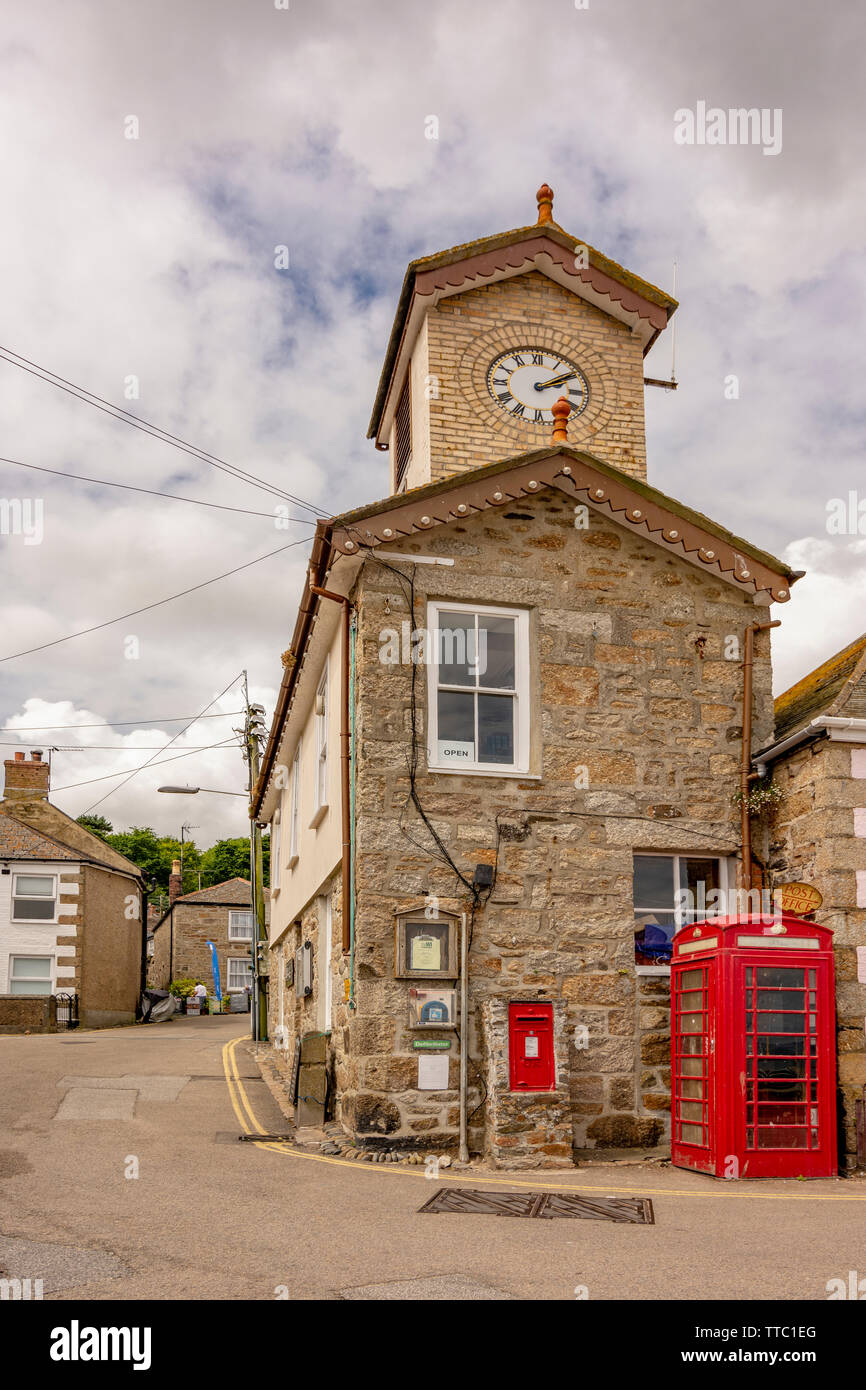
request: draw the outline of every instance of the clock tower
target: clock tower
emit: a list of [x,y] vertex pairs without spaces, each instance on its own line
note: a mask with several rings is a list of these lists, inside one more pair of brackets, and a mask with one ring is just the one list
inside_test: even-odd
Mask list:
[[539,190],[537,223],[411,262],[407,269],[368,434],[391,459],[391,492],[404,491],[549,445],[555,400],[564,395],[572,407],[567,432],[570,444],[639,479],[646,476],[643,358],[675,311],[676,301],[561,229],[552,219],[553,191],[545,184]]

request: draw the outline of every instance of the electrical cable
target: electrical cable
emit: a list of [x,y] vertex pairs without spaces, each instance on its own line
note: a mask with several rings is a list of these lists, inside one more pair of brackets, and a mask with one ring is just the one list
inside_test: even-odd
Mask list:
[[120,421],[140,430],[165,443],[197,458],[241,481],[247,482],[274,495],[281,496],[321,516],[327,515],[319,507],[265,482],[249,472],[189,443],[184,440],[76,384],[0,344],[0,358],[24,371],[69,394]]
[[73,639],[106,628],[126,619],[154,609],[200,590],[298,545],[305,544],[310,540],[308,536],[287,544],[201,583],[191,586],[183,591],[114,618],[54,640],[0,658],[0,663],[15,659],[22,656],[45,650]]
[[[95,751],[124,752],[129,751],[151,751],[154,745],[51,745],[51,751],[57,753],[87,753]],[[21,748],[21,739],[13,742],[7,741],[0,741],[0,747]],[[221,746],[218,744],[197,746],[187,751],[204,751],[208,748]]]
[[[53,475],[59,477],[105,487],[113,487],[154,496],[236,513],[267,518],[274,522],[275,518],[273,512],[268,513],[171,494],[160,491],[103,479],[92,478],[4,457],[0,457],[0,463],[12,465]],[[284,520],[313,525],[317,524],[313,518],[288,517]]]
[[[111,721],[103,721],[92,724],[69,724],[54,726],[23,726],[19,730],[6,728],[1,732],[53,732],[59,730],[75,730],[79,729],[130,726],[137,727],[143,724],[152,723],[160,724],[171,722],[180,722],[194,718],[191,716],[174,716],[161,718],[143,718],[139,720]],[[245,713],[244,709],[240,710],[199,716],[197,717],[209,719],[235,717]]]
[[134,773],[142,770],[147,767],[156,767],[182,759],[201,751],[210,751],[217,750],[228,751],[232,747],[238,746],[235,740],[228,740],[203,748],[195,748],[169,758],[163,759],[158,762],[151,760],[137,768],[131,769],[122,769],[113,774],[107,774],[99,777],[60,787],[53,788],[52,792],[61,792],[122,776],[127,772]]
[[94,810],[113,794],[121,789],[138,773],[153,763],[158,753],[166,751],[179,738],[218,700],[222,698],[245,675],[242,671],[215,697],[206,704],[197,716],[190,720],[188,724],[174,735],[162,748],[155,750],[154,757],[143,765],[131,771],[122,783],[86,809],[83,814],[88,814]]

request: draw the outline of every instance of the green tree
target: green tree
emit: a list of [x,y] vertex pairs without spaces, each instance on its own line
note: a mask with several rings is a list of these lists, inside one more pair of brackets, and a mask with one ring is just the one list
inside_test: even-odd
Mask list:
[[76,818],[76,822],[92,833],[106,841],[113,831],[113,825],[105,817],[86,813]]

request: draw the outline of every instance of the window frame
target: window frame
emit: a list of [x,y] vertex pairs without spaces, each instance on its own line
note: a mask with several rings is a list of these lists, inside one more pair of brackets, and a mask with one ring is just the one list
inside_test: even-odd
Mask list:
[[39,997],[49,997],[57,992],[56,967],[55,955],[10,953],[8,959],[7,991],[11,998],[15,993],[12,988],[14,976],[14,963],[20,960],[47,960],[49,964],[49,976],[35,977],[24,977],[24,983],[44,982],[47,977],[49,983],[49,988],[43,996],[38,990],[35,994]]
[[315,741],[316,753],[314,825],[317,816],[328,809],[329,750],[329,736],[330,701],[329,662],[326,661],[322,675],[316,687],[316,702],[320,696],[324,697],[324,713],[315,712]]
[[278,895],[280,891],[281,857],[281,814],[278,806],[271,821],[270,842],[269,892],[274,896]]
[[[518,607],[456,602],[437,598],[427,602],[428,733],[427,762],[430,772],[464,775],[527,777],[531,773],[530,672],[531,663],[529,609]],[[439,630],[441,612],[456,612],[484,616],[511,618],[515,620],[515,682],[513,690],[478,685],[459,687],[439,682],[439,650],[434,634]],[[499,694],[511,697],[515,705],[514,723],[515,761],[511,764],[478,762],[445,765],[438,759],[438,693],[440,688],[475,694]]]
[[[13,871],[12,880],[11,909],[10,921],[17,925],[26,925],[33,926],[58,924],[59,894],[59,877],[57,873],[45,872],[41,873]],[[53,902],[53,911],[51,917],[42,918],[30,917],[17,917],[16,912],[16,902],[19,897],[40,902]],[[17,884],[20,878],[50,878],[53,883],[53,893],[49,895],[30,895],[17,893]]]
[[[254,914],[251,908],[229,908],[228,939],[230,942],[235,941],[248,941],[252,943],[255,933],[255,919]],[[250,920],[249,925],[250,929],[248,934],[238,935],[234,928],[233,918],[241,915],[248,916]]]
[[292,764],[292,782],[290,806],[290,837],[288,867],[292,871],[299,860],[300,824],[300,770],[301,750],[300,742],[295,751]]
[[[667,908],[640,907],[634,900],[634,891],[632,887],[632,913],[635,932],[637,928],[636,919],[637,912],[670,912],[674,917],[674,937],[689,924],[685,910],[675,905],[675,898],[679,885],[679,862],[685,859],[704,859],[713,861],[718,865],[719,887],[726,895],[735,884],[736,860],[730,856],[696,850],[672,852],[632,848],[633,873],[635,858],[659,858],[671,861],[672,867],[674,893],[674,906]],[[636,975],[671,976],[670,964],[645,965],[635,962]]]
[[[242,993],[251,983],[253,978],[252,965],[252,955],[246,956],[237,956],[227,955],[226,960],[226,993]],[[240,963],[246,966],[248,973],[248,984],[240,985],[232,985],[231,982],[232,975],[231,966],[236,963]]]

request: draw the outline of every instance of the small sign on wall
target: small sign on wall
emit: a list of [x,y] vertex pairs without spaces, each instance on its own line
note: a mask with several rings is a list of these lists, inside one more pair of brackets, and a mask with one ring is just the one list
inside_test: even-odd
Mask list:
[[418,1090],[443,1091],[448,1089],[449,1073],[449,1059],[447,1055],[419,1055],[418,1062]]

